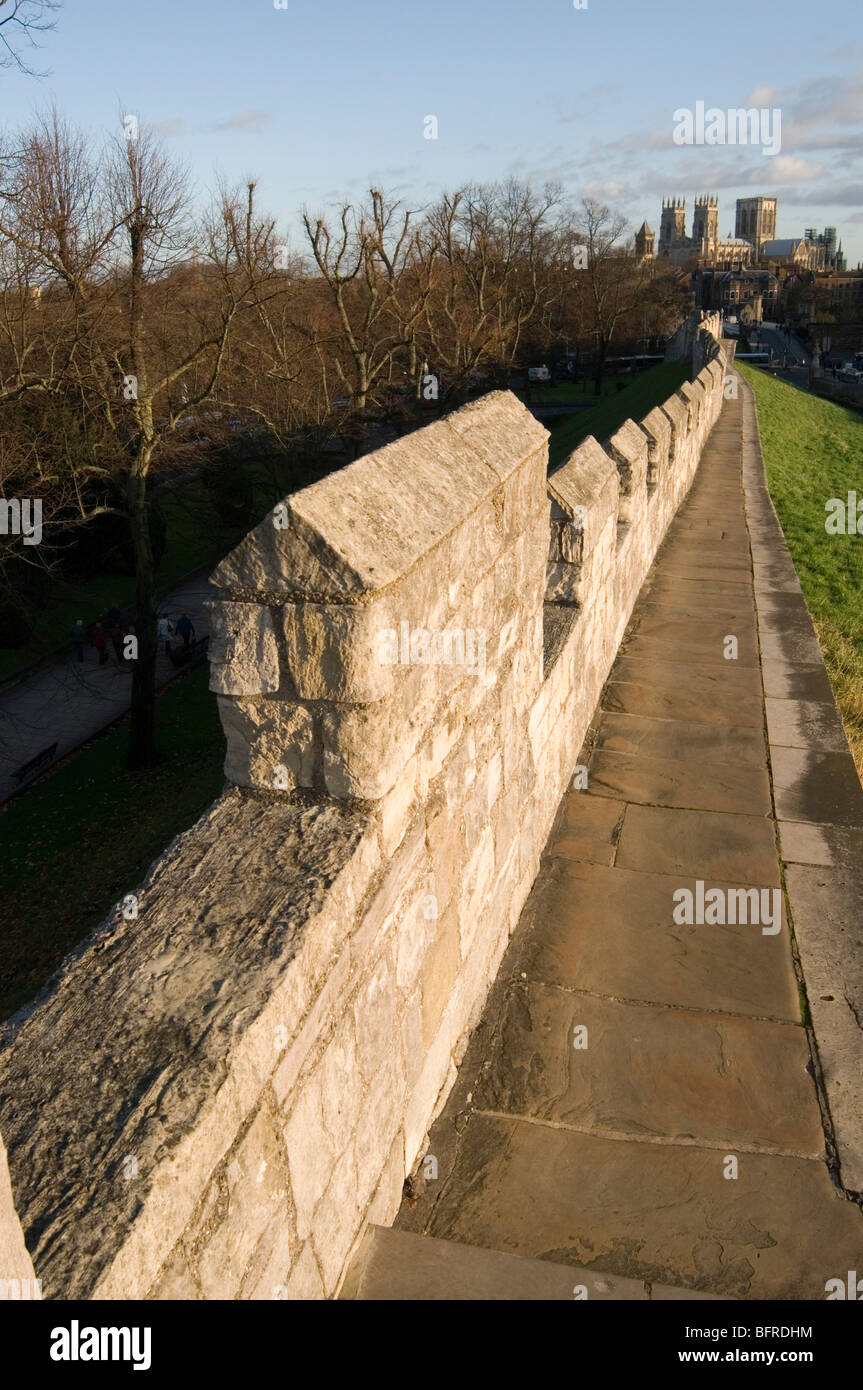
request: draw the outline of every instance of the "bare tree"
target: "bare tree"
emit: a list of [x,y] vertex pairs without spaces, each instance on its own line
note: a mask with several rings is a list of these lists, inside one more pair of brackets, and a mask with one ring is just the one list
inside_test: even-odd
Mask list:
[[[10,408],[33,398],[45,402],[53,423],[48,453],[76,496],[82,520],[112,509],[127,518],[135,558],[137,655],[133,668],[129,766],[146,767],[155,762],[156,567],[151,536],[152,504],[151,473],[184,446],[180,426],[213,400],[225,363],[229,334],[259,271],[247,241],[253,217],[250,189],[246,215],[224,195],[207,222],[193,219],[185,172],[167,159],[150,132],[142,127],[100,159],[52,113],[16,142],[18,152],[0,189],[0,235],[7,237],[12,282],[5,287],[0,324],[0,401]],[[64,421],[77,431],[76,449],[69,451]],[[93,500],[93,487],[102,484],[104,498]]]
[[618,325],[642,302],[649,273],[647,266],[628,254],[629,230],[626,220],[612,212],[608,207],[590,199],[584,199],[576,226],[578,239],[586,252],[586,268],[575,273],[581,294],[581,304],[587,330],[594,337],[594,379],[596,394],[601,394],[608,351]]
[[313,219],[307,211],[302,216],[310,247],[335,312],[337,333],[334,339],[332,358],[335,370],[357,413],[365,414],[377,385],[392,380],[394,356],[404,345],[410,353],[420,315],[399,293],[409,269],[416,265],[418,244],[415,228],[416,214],[373,188],[368,205],[357,208],[344,204],[335,230],[323,216]]
[[37,75],[22,56],[22,49],[39,47],[34,36],[52,29],[57,25],[56,13],[61,7],[61,0],[0,0],[0,67],[13,67],[30,75]]
[[444,196],[430,215],[438,252],[438,272],[426,319],[431,356],[442,364],[450,377],[451,390],[463,391],[478,370],[507,370],[515,360],[526,326],[540,313],[551,291],[548,273],[558,234],[554,217],[560,191],[549,185],[538,195],[528,185],[512,179],[503,185],[474,185]]
[[151,134],[142,128],[134,137],[117,143],[109,174],[110,196],[122,226],[122,249],[116,284],[121,329],[114,360],[117,374],[111,395],[101,403],[127,459],[126,498],[135,554],[138,655],[134,668],[128,765],[146,767],[158,760],[155,738],[156,591],[148,488],[150,473],[183,421],[193,419],[205,404],[214,400],[225,365],[230,334],[240,310],[252,302],[261,264],[249,239],[256,237],[252,183],[244,217],[233,199],[223,194],[216,212],[201,228],[193,226],[185,171],[167,159]]

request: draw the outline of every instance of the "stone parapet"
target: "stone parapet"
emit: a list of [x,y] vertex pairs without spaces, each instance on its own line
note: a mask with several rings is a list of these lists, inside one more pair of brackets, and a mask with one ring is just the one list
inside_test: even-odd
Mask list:
[[48,1298],[331,1298],[368,1223],[389,1224],[442,1105],[534,879],[544,845],[640,586],[691,479],[722,400],[721,373],[709,362],[694,381],[638,424],[627,421],[605,448],[590,438],[547,479],[547,433],[510,393],[495,393],[286,499],[215,571],[211,675],[228,741],[226,792],[152,867],[129,912],[118,909],[64,965],[46,992],[5,1029],[0,1057],[0,1128],[8,1149],[15,1208]]

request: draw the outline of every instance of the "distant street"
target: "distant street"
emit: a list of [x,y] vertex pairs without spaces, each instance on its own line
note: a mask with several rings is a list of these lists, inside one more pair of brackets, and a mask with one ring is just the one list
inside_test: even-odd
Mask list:
[[[797,338],[781,329],[774,323],[764,322],[749,334],[753,351],[773,351],[773,366],[770,370],[770,374],[810,394],[809,371],[810,355]],[[783,367],[782,362],[787,360],[787,365]]]
[[[59,744],[56,761],[77,748],[127,711],[130,705],[131,669],[117,665],[111,645],[109,661],[100,668],[94,647],[85,646],[83,663],[72,655],[0,692],[0,803],[6,801],[18,788],[13,772],[55,742]],[[203,603],[212,595],[205,574],[191,580],[163,600],[158,610],[175,621],[184,611],[189,614],[198,639],[209,634]],[[161,646],[157,663],[157,686],[162,686],[177,672]]]
[[810,356],[804,347],[793,335],[782,330],[775,324],[765,322],[757,329],[758,347],[765,350],[772,350],[775,362],[781,364],[787,355],[788,368],[809,366]]

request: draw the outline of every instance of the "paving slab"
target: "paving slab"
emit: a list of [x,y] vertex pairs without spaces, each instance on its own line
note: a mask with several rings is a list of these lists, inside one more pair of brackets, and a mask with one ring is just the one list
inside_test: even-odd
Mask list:
[[771,744],[771,754],[776,812],[778,819],[846,825],[863,826],[863,791],[850,753],[812,751],[808,749],[779,747]]
[[[618,682],[615,671],[602,695],[602,710],[674,720],[699,721],[709,725],[744,726],[761,729],[763,725],[763,705],[758,693],[741,693],[739,687],[727,686],[725,703],[716,698],[716,678],[702,679],[702,672],[693,672],[686,683],[660,685],[654,679],[649,685],[636,680]],[[650,674],[655,676],[655,665]]]
[[721,620],[735,620],[755,623],[755,607],[752,599],[744,596],[737,598],[726,596],[700,595],[692,597],[683,597],[671,590],[652,590],[639,602],[639,610],[645,616],[666,616],[699,620],[705,617]]
[[863,866],[863,828],[799,822],[779,821],[779,827],[782,857],[784,862],[806,864],[824,867],[836,865]]
[[[800,1022],[800,1004],[784,913],[782,931],[766,935],[753,925],[678,924],[674,920],[675,892],[683,888],[695,894],[697,880],[692,877],[635,871],[603,864],[561,859],[538,879],[525,910],[523,928],[515,939],[504,975],[618,998]],[[706,879],[705,892],[717,887],[727,891],[734,886],[726,881]]]
[[[670,648],[668,656],[686,649],[694,658],[706,664],[723,661],[727,666],[755,666],[759,665],[758,648],[758,635],[754,618],[711,616],[702,613],[688,618],[662,613],[652,613],[640,610],[631,630],[631,636],[666,645]],[[726,657],[728,635],[737,638],[737,656],[733,658]],[[624,649],[631,655],[633,643],[630,636]]]
[[620,867],[727,880],[749,886],[780,886],[774,825],[771,821],[755,816],[631,805],[627,809],[619,841],[616,862]]
[[765,695],[769,698],[798,700],[831,703],[834,699],[832,688],[823,661],[814,665],[790,664],[781,659],[777,661],[762,659],[762,671]]
[[768,1148],[816,1158],[824,1153],[824,1141],[812,1078],[808,1075],[809,1053],[805,1032],[800,1026],[593,996],[517,979],[513,984],[473,1099],[474,1108],[553,1121],[573,1128],[611,1135],[654,1136],[724,1147]]
[[704,764],[720,766],[730,764],[750,765],[763,769],[766,763],[766,748],[762,729],[743,726],[710,724],[694,721],[662,719],[633,714],[619,714],[605,710],[601,715],[596,734],[596,746],[615,752],[640,753],[657,758],[694,759]]
[[833,864],[829,868],[788,864],[785,872],[791,914],[807,988],[807,993],[836,1135],[842,1179],[848,1189],[863,1194],[863,967],[863,861],[853,866]]
[[707,597],[713,596],[738,598],[751,596],[752,590],[751,580],[744,576],[733,580],[725,577],[705,576],[700,575],[689,578],[672,577],[663,573],[655,572],[648,577],[646,592],[653,595],[663,592],[670,592],[677,598],[682,598],[689,602],[698,596]]
[[759,671],[722,658],[717,661],[705,661],[695,654],[689,662],[680,660],[680,649],[676,648],[672,655],[668,650],[638,653],[622,648],[609,679],[614,682],[636,682],[640,685],[653,686],[668,691],[676,691],[682,687],[703,698],[706,703],[716,703],[716,697],[733,698],[738,695],[752,697],[761,700],[762,685]]
[[832,752],[848,754],[848,745],[842,722],[836,705],[832,702],[767,698],[765,702],[768,731],[771,745],[808,749],[817,752]]
[[571,791],[566,793],[559,815],[556,831],[546,848],[546,854],[608,865],[613,864],[626,803],[616,802],[612,798],[586,797],[580,792]]
[[601,747],[594,751],[589,766],[589,784],[592,794],[639,804],[716,811],[741,812],[748,815],[769,815],[771,810],[770,780],[766,768],[742,764],[702,764],[694,760],[676,760],[666,757],[616,751]]
[[[834,1189],[824,1164],[814,1160],[633,1140],[612,1140],[534,1122],[474,1114],[458,1137],[458,1165],[435,1186],[441,1195],[417,1212],[433,1236],[634,1279],[644,1279],[737,1298],[823,1300],[827,1280],[863,1266],[863,1227],[860,1210]],[[737,1178],[726,1178],[729,1157],[737,1157]]]
[[[692,1291],[596,1273],[590,1270],[520,1257],[391,1228],[370,1226],[339,1298],[366,1301],[678,1301],[692,1299]],[[715,1301],[713,1295],[696,1295],[701,1301]]]
[[789,665],[816,665],[821,658],[821,650],[812,630],[807,631],[801,627],[785,626],[778,622],[771,632],[767,622],[759,621],[761,654],[763,660],[784,662]]

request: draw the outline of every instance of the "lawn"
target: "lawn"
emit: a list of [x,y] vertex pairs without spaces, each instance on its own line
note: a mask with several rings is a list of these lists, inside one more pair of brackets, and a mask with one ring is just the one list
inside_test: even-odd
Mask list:
[[863,773],[863,535],[829,535],[825,528],[825,505],[830,498],[846,499],[850,490],[863,499],[863,416],[849,409],[801,391],[754,368],[739,364],[741,372],[755,391],[768,484],[820,642],[858,771]]
[[629,418],[639,421],[655,406],[662,403],[691,377],[688,362],[672,361],[658,364],[632,378],[624,390],[610,392],[594,407],[553,421],[550,425],[549,462],[552,469],[560,465],[588,436],[593,435],[601,443],[606,440]]
[[[166,544],[156,577],[160,594],[168,593],[186,576],[198,570],[214,568],[220,559],[241,540],[254,523],[231,527],[220,522],[203,479],[199,477],[160,494],[159,501],[166,520]],[[75,620],[80,617],[86,625],[102,617],[115,602],[121,607],[132,606],[136,584],[133,576],[99,573],[79,582],[57,579],[49,604],[39,616],[28,645],[14,649],[0,649],[0,680],[50,655],[67,642]],[[284,457],[237,464],[250,471],[254,490],[255,521],[263,517],[276,498],[313,479],[331,467],[332,463]]]
[[[576,382],[563,382],[556,385],[546,384],[532,384],[518,393],[522,399],[531,404],[559,405],[582,404],[587,401],[593,401],[596,397],[595,386],[592,378],[584,378]],[[605,376],[602,386],[602,397],[616,392],[617,376]],[[631,379],[627,377],[621,379]]]
[[177,834],[189,828],[223,788],[224,743],[215,698],[208,690],[209,669],[205,665],[167,687],[157,699],[158,739],[166,761],[152,773],[129,773],[123,767],[128,730],[126,718],[60,764],[51,774],[0,811],[4,852],[0,861],[0,1018],[4,1018],[33,997],[62,960],[141,879],[150,864]]
[[[29,642],[22,648],[0,650],[0,680],[50,654],[67,642],[74,622],[80,617],[86,626],[102,617],[115,602],[121,607],[131,606],[134,600],[135,580],[131,575],[99,573],[77,582],[61,579],[55,581],[50,601],[39,617]],[[215,564],[241,538],[244,531],[231,530],[221,525],[207,501],[204,485],[197,481],[164,496],[163,504],[167,525],[166,548],[159,568],[157,580],[161,592],[167,592],[193,571]]]

